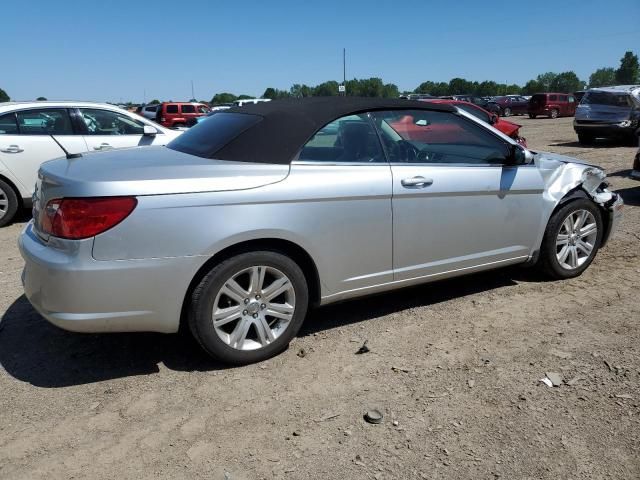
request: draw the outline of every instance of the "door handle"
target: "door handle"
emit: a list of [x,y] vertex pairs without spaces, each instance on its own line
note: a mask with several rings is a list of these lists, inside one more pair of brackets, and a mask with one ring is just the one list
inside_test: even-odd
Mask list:
[[11,145],[7,147],[0,149],[0,151],[4,152],[5,153],[20,153],[24,151],[24,149],[22,149],[17,145]]
[[114,148],[109,144],[107,143],[101,143],[100,145],[96,146],[94,146],[94,150],[100,151],[101,150],[106,150]]
[[424,188],[431,185],[434,181],[421,176],[416,176],[410,178],[402,179],[401,182],[402,186],[408,188]]

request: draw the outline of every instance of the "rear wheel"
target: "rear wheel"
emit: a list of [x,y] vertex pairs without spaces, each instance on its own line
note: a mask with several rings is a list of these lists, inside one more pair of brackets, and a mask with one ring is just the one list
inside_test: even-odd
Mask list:
[[559,113],[557,109],[553,109],[550,111],[549,118],[551,118],[553,119],[557,118]]
[[503,115],[504,117],[508,117],[512,115],[512,111],[509,107],[505,107],[507,108],[504,108]]
[[0,227],[3,227],[10,223],[14,218],[18,210],[19,204],[17,196],[13,188],[4,181],[0,180]]
[[578,136],[579,143],[584,145],[588,145],[593,143],[595,139],[592,135],[585,134],[581,132]]
[[600,209],[590,200],[582,198],[569,203],[553,214],[550,220],[542,243],[540,260],[542,269],[550,276],[556,279],[572,278],[580,275],[592,262],[599,248],[603,232],[603,224]]
[[308,289],[305,277],[299,266],[287,256],[273,251],[257,251],[238,255],[216,265],[203,279],[194,291],[190,310],[189,323],[193,335],[209,354],[223,362],[238,365],[262,361],[285,350],[302,325],[308,307]]
[[187,126],[183,123],[175,123],[173,126],[175,128],[184,127]]

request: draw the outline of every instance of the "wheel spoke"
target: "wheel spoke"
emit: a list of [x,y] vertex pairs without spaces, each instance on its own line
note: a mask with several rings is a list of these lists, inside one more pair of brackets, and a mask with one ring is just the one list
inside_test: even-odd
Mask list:
[[214,312],[213,316],[213,320],[214,326],[219,327],[238,319],[242,316],[242,305],[237,305],[224,309],[218,309]]
[[230,339],[229,344],[233,347],[238,349],[242,349],[242,346],[246,338],[252,323],[249,319],[245,318],[240,320],[230,335]]
[[223,293],[239,303],[243,302],[245,297],[249,296],[249,292],[247,292],[233,279],[229,279],[225,284],[222,290],[222,294]]
[[572,216],[570,216],[566,218],[562,225],[562,226],[567,234],[571,234],[573,230],[573,223],[571,217]]
[[263,295],[267,301],[269,301],[286,291],[292,287],[287,277],[281,277],[275,281],[265,289],[262,291]]
[[293,316],[294,311],[294,307],[287,304],[268,303],[267,307],[265,315],[266,315],[286,320],[290,320]]
[[265,346],[269,343],[273,342],[275,339],[273,332],[264,317],[260,316],[254,323],[258,336],[258,338],[262,346]]
[[588,257],[591,253],[593,249],[592,245],[580,239],[581,240],[578,240],[576,244],[576,248],[580,250]]
[[578,255],[577,250],[575,246],[571,246],[569,252],[569,264],[571,268],[576,268],[578,265]]
[[261,291],[263,286],[266,271],[266,267],[256,266],[251,269],[251,276],[249,290],[250,293],[257,293]]
[[579,237],[582,238],[587,237],[591,235],[596,232],[597,232],[597,227],[596,223],[592,223],[582,227],[579,231]]
[[562,249],[558,254],[558,260],[561,264],[565,263],[571,247],[569,245],[565,245]]
[[584,210],[575,213],[576,217],[576,219],[574,225],[574,230],[579,230],[583,225],[586,219],[588,213]]
[[556,245],[559,246],[565,245],[567,244],[569,240],[569,236],[566,234],[559,234],[557,237]]

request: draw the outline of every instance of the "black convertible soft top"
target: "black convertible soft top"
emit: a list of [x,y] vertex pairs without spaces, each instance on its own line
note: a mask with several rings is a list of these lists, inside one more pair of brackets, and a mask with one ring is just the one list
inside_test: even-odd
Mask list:
[[215,158],[236,161],[275,163],[290,163],[302,147],[316,132],[329,123],[341,117],[367,111],[395,109],[426,109],[442,111],[456,111],[449,105],[399,99],[351,97],[311,97],[299,99],[284,99],[247,105],[230,109],[224,112],[260,115],[263,120],[242,133],[227,144],[215,154]]
[[[214,117],[232,114],[243,114],[261,117],[260,121],[248,122],[250,126],[205,155],[210,158],[233,161],[284,164],[290,163],[303,146],[316,132],[329,123],[344,116],[370,111],[383,110],[416,109],[452,112],[456,109],[449,105],[399,99],[367,98],[359,97],[311,97],[299,99],[283,99],[235,107],[215,114]],[[188,142],[192,136],[202,138],[206,127],[213,129],[217,119],[212,118],[198,125],[172,142],[168,147],[203,156],[203,152],[197,153],[179,145]]]

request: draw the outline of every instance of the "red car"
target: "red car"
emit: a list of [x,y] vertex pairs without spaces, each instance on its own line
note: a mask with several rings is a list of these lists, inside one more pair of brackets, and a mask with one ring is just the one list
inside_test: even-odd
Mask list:
[[168,128],[181,127],[186,127],[190,119],[203,116],[210,112],[209,107],[202,103],[180,102],[164,102],[157,108],[156,115],[156,122]]
[[574,116],[576,109],[576,99],[572,94],[554,93],[540,93],[533,95],[529,102],[528,113],[530,118],[536,118],[536,116],[547,116],[550,118],[556,118],[562,116]]
[[491,113],[472,103],[458,100],[440,99],[430,99],[428,100],[421,100],[436,103],[444,103],[454,105],[479,119],[484,122],[489,124],[514,140],[526,148],[527,146],[526,139],[520,136],[519,133],[520,125],[501,119],[498,115]]
[[500,114],[505,117],[513,115],[524,115],[528,113],[529,102],[526,98],[519,95],[506,95],[504,96],[495,97],[492,102],[498,105],[500,109]]

